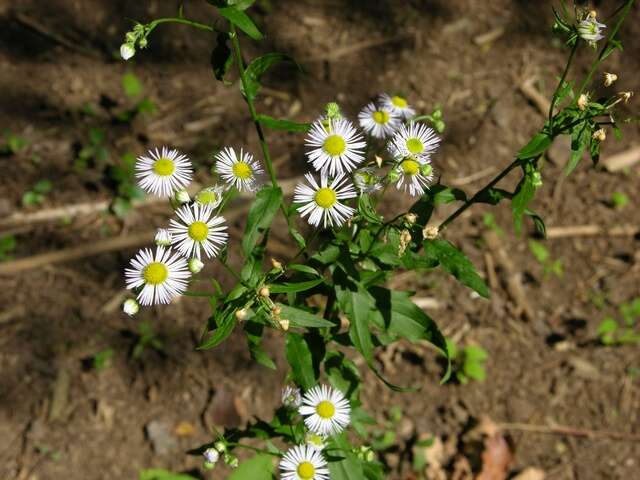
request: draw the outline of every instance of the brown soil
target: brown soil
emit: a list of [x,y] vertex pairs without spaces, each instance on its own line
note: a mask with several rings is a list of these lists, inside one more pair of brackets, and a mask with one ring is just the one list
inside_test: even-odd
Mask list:
[[[26,480],[135,478],[141,468],[161,467],[217,479],[225,475],[199,473],[200,460],[183,452],[209,440],[208,429],[214,424],[236,424],[254,416],[267,416],[277,401],[286,365],[281,337],[270,335],[266,346],[280,367],[277,373],[254,364],[239,334],[212,351],[193,351],[209,306],[202,300],[187,299],[165,308],[144,310],[138,317],[151,323],[165,345],[161,352],[148,348],[139,359],[132,358],[138,322],[124,317],[118,307],[124,285],[121,273],[134,249],[0,277],[0,478]],[[535,315],[529,321],[519,318],[507,292],[499,285],[491,302],[477,298],[442,273],[407,275],[395,287],[416,290],[418,296],[436,298],[441,308],[427,309],[447,335],[457,336],[461,344],[479,343],[489,352],[486,382],[438,385],[442,369],[429,349],[407,345],[379,353],[384,372],[396,383],[421,387],[418,393],[394,394],[366,372],[365,406],[381,420],[396,404],[404,411],[401,446],[382,456],[393,468],[389,478],[409,478],[411,440],[429,435],[457,440],[485,415],[497,422],[553,425],[639,435],[640,380],[627,372],[640,366],[637,346],[603,347],[595,340],[598,323],[621,303],[640,296],[639,238],[599,236],[546,241],[551,257],[563,260],[564,276],[545,275],[526,245],[533,229],[516,238],[506,205],[492,211],[504,232],[502,244],[521,275]],[[108,199],[114,192],[101,164],[77,172],[72,165],[92,126],[106,131],[110,165],[126,152],[139,154],[152,145],[173,144],[196,160],[199,181],[206,182],[210,151],[224,144],[244,145],[257,153],[257,142],[237,91],[215,82],[208,66],[209,36],[177,26],[159,28],[148,49],[126,65],[114,56],[131,18],[141,20],[175,14],[173,2],[22,0],[0,7],[0,127],[26,138],[30,145],[16,155],[0,157],[0,213],[5,216],[21,209],[21,195],[40,179],[50,179],[54,186],[41,208]],[[494,166],[496,173],[545,120],[515,87],[522,78],[538,74],[540,91],[550,94],[567,52],[549,34],[552,17],[549,2],[448,0],[376,1],[351,0],[297,1],[261,2],[255,15],[267,36],[263,44],[247,46],[247,56],[274,50],[290,53],[304,65],[304,73],[285,67],[268,74],[259,110],[301,121],[313,119],[326,102],[337,99],[350,115],[379,91],[402,90],[424,112],[442,103],[448,127],[436,163],[444,184]],[[534,206],[550,226],[638,224],[638,169],[616,175],[596,170],[585,160],[570,178],[561,183],[565,154],[562,150],[543,166],[545,183]],[[638,441],[514,431],[508,436],[515,453],[512,474],[530,465],[542,468],[550,479],[629,479],[637,476],[640,448]],[[103,214],[13,230],[18,240],[17,258],[148,229],[165,222],[167,212],[149,207],[135,211],[124,222]],[[619,73],[618,90],[636,89],[640,60],[640,10],[636,6],[622,32],[626,52],[612,56],[606,69]],[[463,248],[483,273],[487,270],[481,241],[483,208],[475,208],[447,231],[445,236]],[[121,89],[121,76],[128,71],[135,72],[158,111],[129,125],[113,122],[113,115],[131,106]],[[301,135],[270,133],[269,138],[282,179],[305,172]],[[150,422],[166,425],[174,442],[165,453],[155,453],[146,433]],[[606,140],[603,157],[640,141],[638,125],[629,124],[622,141]],[[187,15],[206,22],[211,8],[204,2],[187,2]],[[91,369],[91,356],[108,348],[114,351],[109,368]],[[613,210],[608,201],[616,190],[630,197],[629,207]],[[496,41],[479,46],[472,39],[500,27],[505,31]],[[410,204],[399,195],[392,204],[394,212]],[[223,271],[208,267],[225,285],[231,281]],[[473,193],[487,177],[461,187]],[[617,2],[601,1],[598,8],[610,12]],[[589,54],[578,57],[579,69],[588,66]],[[441,220],[452,210],[447,205],[435,213]],[[359,43],[380,39],[387,43],[365,47]],[[94,115],[80,113],[86,104],[93,105]],[[232,234],[241,235],[241,218]]]

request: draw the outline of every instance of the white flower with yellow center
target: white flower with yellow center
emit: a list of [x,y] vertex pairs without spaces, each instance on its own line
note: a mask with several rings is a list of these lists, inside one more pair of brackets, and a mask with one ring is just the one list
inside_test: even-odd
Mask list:
[[391,96],[385,93],[380,95],[380,103],[387,109],[393,112],[403,119],[407,120],[411,118],[415,115],[415,110],[410,106],[405,98],[398,95]]
[[224,217],[214,215],[212,206],[195,204],[183,206],[176,210],[179,221],[171,219],[169,230],[172,236],[172,242],[179,253],[188,258],[193,257],[201,259],[201,247],[208,258],[215,257],[221,248],[227,241],[228,235],[225,231],[227,228]]
[[220,175],[229,186],[234,186],[240,191],[246,191],[250,192],[257,190],[259,176],[264,173],[263,169],[250,153],[244,152],[241,148],[239,156],[232,147],[226,147],[215,156],[217,162],[215,168],[216,172]]
[[362,109],[358,116],[360,126],[368,134],[376,138],[383,139],[387,138],[395,132],[401,126],[401,118],[397,113],[385,106],[376,106],[372,101]]
[[149,150],[146,155],[139,156],[135,165],[136,175],[138,179],[138,185],[147,192],[162,197],[170,197],[177,191],[182,189],[190,183],[192,178],[192,168],[190,160],[184,155],[174,149],[169,149],[163,146],[161,151],[157,149]]
[[218,207],[222,201],[224,191],[224,187],[218,185],[213,186],[205,188],[199,191],[195,196],[195,201],[202,205],[207,205],[214,209]]
[[607,28],[605,24],[601,23],[596,20],[595,16],[590,15],[579,23],[577,28],[579,36],[584,40],[591,46],[595,47],[597,42],[605,37],[604,36],[601,31]]
[[415,157],[407,157],[400,162],[395,171],[399,177],[396,184],[397,189],[407,192],[412,196],[419,196],[425,193],[426,190],[433,180],[433,169],[429,161]]
[[154,253],[149,249],[140,250],[130,263],[132,267],[125,269],[125,280],[128,289],[135,289],[142,287],[137,297],[140,305],[165,304],[171,303],[172,299],[186,292],[188,280],[191,275],[187,267],[187,261],[178,254],[162,247],[158,247]]
[[327,480],[330,478],[327,463],[322,454],[319,450],[311,446],[305,445],[298,445],[287,450],[279,464],[281,472],[281,480]]
[[440,138],[438,137],[433,129],[421,123],[411,123],[409,126],[403,125],[390,140],[388,147],[390,154],[396,159],[400,159],[411,156],[423,159],[428,159],[432,153],[436,150],[440,142]]
[[286,386],[282,392],[282,402],[284,406],[297,409],[302,403],[302,397],[299,389],[291,386]]
[[381,178],[377,175],[375,167],[365,167],[355,171],[353,174],[354,183],[359,192],[365,194],[371,194],[381,189],[382,185]]
[[340,226],[353,216],[355,210],[339,201],[356,197],[357,194],[353,186],[345,175],[339,175],[330,181],[326,174],[321,174],[319,185],[311,173],[307,173],[305,177],[309,185],[302,183],[296,186],[294,193],[294,202],[300,204],[298,211],[302,217],[309,216],[308,221],[311,225],[316,226],[322,224],[322,228]]
[[366,146],[363,136],[359,133],[348,120],[341,118],[325,122],[317,121],[313,123],[307,135],[305,145],[311,149],[307,153],[309,161],[317,171],[333,176],[354,170],[364,159],[364,154],[363,150]]
[[350,406],[348,401],[341,392],[325,385],[313,387],[303,395],[303,404],[299,409],[299,413],[305,417],[304,422],[308,429],[312,432],[318,435],[331,435],[339,433],[350,423]]

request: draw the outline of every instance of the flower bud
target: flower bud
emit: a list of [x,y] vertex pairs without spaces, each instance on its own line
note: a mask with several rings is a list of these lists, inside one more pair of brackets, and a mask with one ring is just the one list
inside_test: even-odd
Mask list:
[[432,164],[427,163],[420,165],[420,173],[424,176],[429,176],[433,173],[433,169],[431,165]]
[[225,453],[224,458],[225,462],[228,465],[232,468],[237,468],[239,464],[239,461],[237,457],[228,453]]
[[405,214],[404,218],[407,224],[412,225],[417,221],[417,215],[414,213],[410,213],[412,212]]
[[157,230],[154,240],[157,246],[166,247],[171,245],[172,239],[170,232],[166,229],[161,228]]
[[204,456],[206,462],[210,464],[214,464],[218,461],[220,454],[218,450],[214,448],[207,448],[203,453],[203,458]]
[[585,110],[587,105],[589,101],[589,98],[587,94],[581,94],[578,99],[577,101],[577,105],[580,110],[583,111]]
[[280,319],[278,323],[279,323],[279,325],[284,332],[288,331],[290,325],[290,321],[287,319]]
[[218,441],[214,443],[214,447],[219,453],[223,453],[226,452],[227,448],[226,443],[222,441]]
[[247,310],[243,308],[242,309],[238,309],[235,313],[235,316],[238,321],[242,321],[246,319],[248,314]]
[[259,295],[264,298],[268,298],[270,295],[270,291],[268,287],[266,286],[264,286],[260,288],[258,292]]
[[602,142],[606,140],[606,132],[603,128],[599,128],[601,129],[595,131],[592,136],[593,139],[599,142]]
[[129,44],[134,45],[136,41],[138,36],[136,32],[130,31],[126,33],[125,38],[125,44]]
[[400,177],[401,174],[400,173],[397,169],[393,169],[395,170],[390,171],[387,176],[390,182],[393,183],[398,181]]
[[133,316],[138,313],[138,312],[140,308],[139,303],[134,299],[127,299],[123,304],[123,312],[130,316]]
[[284,269],[282,263],[277,260],[273,258],[271,258],[271,262],[273,269],[280,270]]
[[125,61],[128,60],[134,56],[136,52],[135,51],[134,44],[132,43],[125,43],[120,46],[120,54],[121,58],[125,60]]
[[176,201],[177,202],[181,204],[187,203],[191,201],[189,194],[186,190],[183,189],[176,192],[174,197]]
[[437,226],[431,225],[429,227],[429,225],[424,228],[422,232],[424,240],[425,239],[432,240],[437,238],[439,234],[439,230]]
[[142,37],[139,41],[138,43],[141,49],[142,48],[146,48],[148,44],[148,41],[146,37]]
[[611,86],[618,78],[619,77],[615,74],[611,73],[604,73],[604,86],[607,87]]
[[536,171],[532,174],[532,184],[534,188],[538,188],[543,185],[542,177],[540,172]]
[[400,243],[399,248],[398,255],[401,256],[405,253],[407,247],[410,243],[412,239],[410,231],[406,229],[405,229],[401,232],[400,237]]
[[339,106],[336,102],[331,102],[326,105],[325,110],[326,108],[326,114],[327,118],[332,120],[335,119],[339,119],[342,117],[341,112],[341,110]]
[[295,409],[299,408],[302,404],[302,398],[301,393],[299,389],[291,386],[286,386],[282,392],[282,401],[283,405],[289,408]]
[[383,158],[381,156],[377,155],[375,155],[375,162],[379,169],[380,167],[381,169],[383,162]]
[[628,102],[633,95],[634,93],[631,91],[627,91],[625,92],[621,92],[619,93],[620,97],[624,100],[625,103],[629,103]]
[[282,311],[280,306],[276,305],[271,309],[273,316],[275,316],[276,317],[280,315]]
[[196,258],[191,258],[188,262],[188,267],[191,272],[191,273],[196,274],[200,272],[203,268],[204,264],[200,259]]
[[310,432],[305,433],[305,444],[306,444],[318,450],[322,450],[326,447],[323,436]]

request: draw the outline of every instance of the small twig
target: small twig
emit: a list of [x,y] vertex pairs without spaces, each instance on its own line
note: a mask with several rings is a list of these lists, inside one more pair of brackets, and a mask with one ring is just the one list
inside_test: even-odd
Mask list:
[[530,101],[532,102],[542,115],[546,116],[551,106],[551,102],[535,88],[534,84],[537,79],[536,77],[532,77],[527,79],[520,83],[519,88],[520,92]]
[[476,45],[481,46],[488,44],[493,42],[502,36],[505,32],[504,27],[500,26],[485,33],[475,36],[473,40]]
[[626,225],[611,227],[605,227],[598,225],[578,225],[576,226],[552,227],[547,228],[546,233],[546,238],[552,239],[581,236],[597,236],[601,235],[606,236],[632,236],[640,234],[640,226]]
[[345,47],[337,48],[327,52],[302,59],[303,61],[312,62],[333,61],[345,56],[351,55],[360,51],[366,49],[400,41],[413,36],[415,36],[411,33],[406,32],[390,38],[382,38],[362,41]]
[[480,171],[470,175],[453,179],[449,182],[452,186],[456,186],[456,187],[465,185],[476,181],[486,177],[492,174],[496,170],[496,166],[490,166]]
[[551,434],[591,438],[606,438],[614,440],[640,442],[640,434],[601,430],[583,429],[567,426],[558,425],[556,426],[536,425],[523,423],[499,423],[495,426],[503,430],[519,431],[546,434]]
[[614,155],[609,156],[601,161],[601,165],[609,172],[616,172],[629,167],[640,161],[640,146],[636,146]]

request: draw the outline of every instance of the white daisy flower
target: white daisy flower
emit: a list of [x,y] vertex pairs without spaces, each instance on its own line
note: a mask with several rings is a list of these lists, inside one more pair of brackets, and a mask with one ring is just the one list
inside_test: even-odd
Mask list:
[[396,184],[397,189],[407,192],[412,196],[419,196],[425,193],[426,190],[433,180],[433,170],[429,161],[415,157],[408,157],[401,161],[395,171],[399,177]]
[[354,171],[353,176],[354,183],[359,192],[365,194],[371,194],[381,189],[382,185],[381,178],[377,175],[375,167],[365,167]]
[[325,437],[308,431],[305,435],[305,444],[314,448],[318,450],[324,450],[326,446],[325,441]]
[[222,201],[223,197],[224,189],[221,185],[217,185],[205,188],[201,190],[196,194],[195,199],[196,202],[202,205],[208,205],[214,209],[218,207]]
[[170,246],[172,242],[171,234],[167,229],[162,228],[158,229],[156,234],[154,240],[157,246],[161,246],[166,247]]
[[428,159],[432,153],[436,150],[440,142],[440,138],[438,137],[433,129],[421,123],[413,123],[408,126],[402,125],[395,135],[391,138],[388,149],[392,156],[397,159],[401,159],[410,156]]
[[327,173],[333,176],[354,170],[358,164],[364,160],[364,154],[363,150],[366,146],[363,136],[359,133],[348,120],[342,118],[329,121],[328,127],[323,126],[323,122],[317,121],[313,123],[307,135],[305,146],[312,148],[306,153],[314,169],[322,173]]
[[301,406],[302,402],[302,397],[301,393],[299,389],[291,386],[286,386],[282,392],[282,402],[284,406],[297,409]]
[[294,202],[302,204],[297,210],[303,218],[309,215],[308,222],[314,226],[318,226],[322,223],[323,228],[343,225],[342,224],[354,215],[355,210],[339,201],[356,197],[356,191],[346,176],[342,174],[329,181],[327,174],[321,174],[320,184],[318,184],[312,174],[308,173],[305,177],[310,186],[303,183],[296,186],[294,193]]
[[149,193],[162,197],[171,197],[176,191],[185,187],[191,182],[192,176],[191,161],[177,150],[163,147],[161,151],[157,149],[149,150],[146,155],[139,156],[135,165],[136,175],[138,179],[138,184],[141,188]]
[[327,480],[330,478],[327,463],[322,454],[318,449],[307,445],[298,445],[287,450],[279,464],[282,480]]
[[377,106],[372,102],[364,107],[358,116],[360,126],[368,134],[376,138],[384,139],[390,136],[399,128],[401,121],[399,115],[385,106]]
[[595,16],[589,15],[588,17],[580,22],[578,26],[578,33],[580,37],[584,40],[590,45],[595,47],[596,42],[604,38],[604,35],[600,32],[607,27],[606,25],[597,21]]
[[125,269],[125,279],[128,289],[142,288],[137,298],[141,305],[164,304],[170,303],[172,299],[186,292],[188,280],[191,275],[187,268],[187,261],[178,254],[162,247],[157,247],[155,254],[149,249],[140,250],[136,256],[131,260],[131,268]]
[[318,435],[331,435],[339,433],[350,423],[350,406],[348,401],[341,392],[325,385],[314,387],[303,395],[303,404],[299,409],[299,413],[306,418],[304,420],[305,424],[309,430]]
[[212,206],[195,203],[191,205],[184,205],[175,211],[180,221],[171,219],[169,231],[172,235],[172,242],[179,253],[188,258],[193,257],[201,259],[200,248],[204,249],[207,258],[215,257],[227,240],[228,235],[225,231],[227,228],[224,217],[214,215]]
[[250,153],[240,150],[240,155],[237,155],[234,149],[230,147],[226,147],[215,156],[217,162],[215,168],[216,172],[231,186],[235,187],[240,191],[255,191],[258,186],[258,178],[265,172],[257,161],[256,162]]
[[392,111],[405,120],[412,118],[415,114],[415,110],[409,105],[406,99],[398,95],[391,96],[385,93],[380,96],[380,103],[387,109]]

